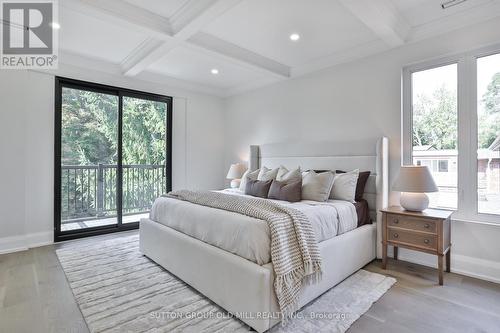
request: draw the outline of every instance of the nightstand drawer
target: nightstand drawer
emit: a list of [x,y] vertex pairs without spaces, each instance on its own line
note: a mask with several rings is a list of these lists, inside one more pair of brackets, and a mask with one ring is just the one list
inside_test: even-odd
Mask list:
[[414,217],[391,214],[387,214],[387,223],[389,227],[393,226],[395,227],[407,229],[412,230],[428,232],[432,233],[436,233],[437,229],[436,222],[433,220]]
[[394,242],[401,243],[402,245],[406,244],[428,249],[433,250],[437,250],[437,236],[429,234],[428,235],[394,228],[389,227],[387,231],[388,239],[389,241]]

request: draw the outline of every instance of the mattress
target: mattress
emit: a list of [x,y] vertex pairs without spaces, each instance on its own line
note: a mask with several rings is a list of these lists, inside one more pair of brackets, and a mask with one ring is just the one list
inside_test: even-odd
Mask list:
[[[170,198],[160,197],[154,202],[150,215],[151,220],[165,225],[185,234],[254,262],[261,265],[271,262],[270,251],[271,246],[270,231],[267,222],[240,214],[194,204],[188,202]],[[286,206],[297,209],[307,216],[314,230],[317,242],[321,242],[352,230],[358,226],[358,219],[355,206],[350,202],[338,200],[330,200],[326,202],[304,201],[294,203],[272,200]],[[231,189],[221,191],[227,194],[245,196],[241,191]]]

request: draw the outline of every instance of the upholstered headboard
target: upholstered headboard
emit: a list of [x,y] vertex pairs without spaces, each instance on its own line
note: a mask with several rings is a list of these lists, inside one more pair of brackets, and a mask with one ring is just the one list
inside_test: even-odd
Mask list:
[[[355,141],[279,143],[250,146],[250,157],[249,166],[250,170],[255,170],[262,166],[273,168],[283,165],[289,169],[299,167],[303,170],[342,170],[347,171],[355,169],[362,171],[370,171],[371,173],[365,188],[364,197],[368,202],[372,219],[377,222],[377,232],[379,240],[381,239],[381,216],[380,209],[387,207],[389,190],[388,185],[388,137],[359,140]],[[381,257],[381,244],[377,240],[377,256]]]

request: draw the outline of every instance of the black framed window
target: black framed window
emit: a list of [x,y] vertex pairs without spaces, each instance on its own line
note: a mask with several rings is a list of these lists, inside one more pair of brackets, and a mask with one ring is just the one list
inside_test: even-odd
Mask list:
[[172,161],[172,97],[165,96],[64,78],[55,77],[55,136],[54,221],[55,241],[70,239],[138,228],[140,218],[147,217],[152,204],[158,196],[171,190]]

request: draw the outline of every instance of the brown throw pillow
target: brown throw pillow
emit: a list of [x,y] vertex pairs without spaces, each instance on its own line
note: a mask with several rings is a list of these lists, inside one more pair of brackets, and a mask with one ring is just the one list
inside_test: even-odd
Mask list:
[[366,224],[371,224],[372,222],[370,217],[369,210],[368,202],[364,199],[361,200],[354,203],[358,218],[358,224],[357,226],[359,227]]
[[[355,201],[360,201],[363,199],[363,195],[366,184],[368,179],[370,175],[370,171],[365,171],[363,172],[359,172],[355,193]],[[345,173],[345,171],[340,170],[336,170],[336,173]]]
[[296,202],[301,201],[302,189],[302,180],[295,181],[290,183],[277,181],[278,180],[273,180],[269,190],[268,199],[284,200],[282,201]]
[[273,180],[262,181],[256,180],[247,179],[247,181],[245,189],[245,194],[257,197],[266,198],[268,197],[269,190],[273,181]]

